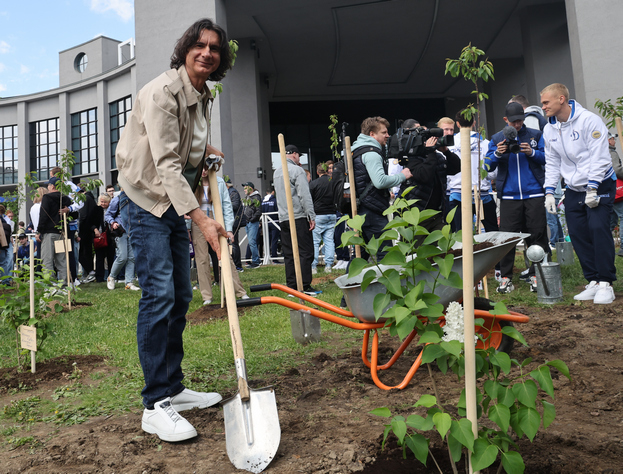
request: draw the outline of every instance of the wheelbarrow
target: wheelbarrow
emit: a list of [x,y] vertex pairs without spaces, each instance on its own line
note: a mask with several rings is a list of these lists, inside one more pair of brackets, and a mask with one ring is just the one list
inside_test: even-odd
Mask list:
[[[363,293],[360,288],[364,273],[350,279],[347,274],[339,277],[334,281],[343,292],[349,309],[344,309],[292,289],[284,285],[273,283],[251,286],[250,291],[254,292],[270,290],[278,290],[310,303],[317,307],[309,307],[295,301],[275,296],[267,296],[236,301],[238,306],[243,307],[265,304],[277,304],[293,310],[305,312],[312,316],[352,329],[364,331],[361,356],[363,362],[370,370],[373,381],[381,390],[404,389],[409,383],[421,364],[423,351],[420,352],[402,382],[395,386],[389,386],[381,382],[378,376],[378,371],[388,369],[394,365],[418,334],[414,329],[405,339],[389,360],[383,364],[379,364],[378,358],[379,346],[379,330],[385,326],[385,318],[375,318],[372,303],[376,294],[386,291],[384,286],[377,281],[372,282]],[[529,321],[529,317],[513,311],[502,315],[493,315],[488,311],[494,307],[491,302],[483,298],[476,298],[474,316],[485,321],[474,330],[483,337],[477,344],[477,348],[485,349],[490,347],[507,352],[512,348],[513,339],[502,334],[502,327],[518,323],[525,323]],[[493,246],[474,252],[474,280],[478,280],[485,276],[490,269],[523,238],[530,234],[500,232],[492,232],[474,236],[477,242],[491,242]],[[440,298],[439,302],[446,307],[450,302],[462,300],[462,289],[441,286],[434,290]],[[453,270],[462,276],[462,257],[454,258]],[[433,281],[433,277],[428,273],[417,276],[415,280],[427,279],[427,285]],[[398,266],[394,267],[380,265],[380,269],[375,269],[379,274],[389,268],[403,269]],[[370,331],[374,331],[370,358],[369,359]],[[439,321],[442,326],[445,322],[443,315]],[[422,322],[428,322],[427,318],[421,317]],[[317,308],[329,311],[336,314],[327,313]],[[460,248],[459,242],[452,248]],[[392,307],[393,301],[384,311]]]

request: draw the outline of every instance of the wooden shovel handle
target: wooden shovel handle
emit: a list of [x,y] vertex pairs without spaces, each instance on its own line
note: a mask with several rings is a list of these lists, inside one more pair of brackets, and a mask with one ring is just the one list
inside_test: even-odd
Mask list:
[[[353,159],[352,154],[350,137],[346,136],[344,141],[345,145],[346,156],[348,171],[348,176],[350,188],[351,214],[353,218],[357,215],[356,188],[355,190],[355,177]],[[355,245],[355,255],[357,258],[361,258],[361,249],[359,245]]]
[[303,287],[302,274],[300,260],[296,227],[293,205],[292,194],[287,163],[285,148],[284,134],[279,134],[278,139],[280,152],[284,183],[290,230],[290,235],[292,246],[297,286],[297,290],[301,292],[304,290]]
[[[235,292],[232,274],[228,244],[226,237],[219,235],[219,241],[221,253],[221,280],[225,289],[226,303],[230,332],[235,360],[244,359],[244,353],[236,304]],[[224,227],[225,227],[221,202],[216,173],[214,170],[209,170],[208,175],[215,220]],[[239,389],[242,400],[248,399],[248,387],[245,379],[242,383],[239,376]]]

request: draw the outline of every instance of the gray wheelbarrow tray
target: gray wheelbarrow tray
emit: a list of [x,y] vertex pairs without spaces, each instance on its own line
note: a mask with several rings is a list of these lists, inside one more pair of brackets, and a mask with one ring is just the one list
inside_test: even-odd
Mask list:
[[[355,277],[349,278],[347,274],[334,279],[335,284],[342,290],[347,304],[351,312],[362,322],[383,322],[382,318],[377,321],[374,314],[373,305],[374,298],[377,294],[386,292],[386,288],[376,279],[367,287],[365,292],[361,292],[361,283],[367,271],[372,268],[379,278],[384,271],[393,268],[399,271],[403,270],[401,266],[379,265],[365,269]],[[479,281],[521,240],[531,235],[526,233],[500,232],[489,232],[474,236],[475,243],[492,242],[494,246],[474,252],[474,281]],[[462,296],[462,289],[439,285],[435,288],[435,293],[439,298],[439,303],[443,304],[444,308],[451,302],[460,300]],[[426,291],[430,292],[434,281],[433,275],[423,272],[415,278],[416,282],[426,279]],[[452,271],[456,272],[463,278],[462,256],[454,258]],[[451,248],[456,249],[462,248],[462,244],[458,242]],[[395,302],[387,306],[383,312],[387,311]]]

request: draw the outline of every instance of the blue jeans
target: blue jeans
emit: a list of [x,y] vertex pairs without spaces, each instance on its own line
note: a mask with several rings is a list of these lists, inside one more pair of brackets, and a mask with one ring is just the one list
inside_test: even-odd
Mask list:
[[336,220],[336,214],[332,214],[330,215],[316,215],[315,228],[313,229],[314,259],[312,263],[312,268],[316,268],[318,262],[320,241],[324,241],[324,255],[325,265],[330,268],[333,264],[335,253],[334,236]]
[[143,403],[146,408],[152,408],[154,403],[167,397],[175,395],[184,389],[181,365],[184,354],[182,336],[186,323],[185,316],[193,296],[190,278],[190,265],[189,240],[184,217],[178,215],[172,206],[159,218],[141,208],[129,199],[125,194],[120,199],[121,217],[136,255],[136,270],[142,293],[138,308],[137,337],[139,357],[144,376],[145,385],[142,391]]
[[[12,259],[13,253],[8,250],[13,250],[8,247],[4,249],[0,249],[0,276],[10,276],[12,269]],[[10,285],[10,279],[4,279],[0,281],[1,284]]]
[[[551,233],[550,238],[550,243],[555,246],[556,242],[564,242],[564,235],[562,227],[559,219],[557,214],[552,214],[547,211],[547,223]],[[557,207],[560,200],[556,199],[555,201]]]
[[135,270],[135,261],[134,252],[129,240],[127,232],[120,237],[115,237],[116,249],[116,258],[113,264],[109,276],[115,279],[121,270],[125,265],[125,283],[127,284],[131,283],[134,278]]
[[259,221],[254,223],[247,223],[246,228],[247,235],[248,239],[248,245],[250,249],[251,253],[252,265],[259,265],[261,262],[259,256],[258,244],[257,240],[259,232]]

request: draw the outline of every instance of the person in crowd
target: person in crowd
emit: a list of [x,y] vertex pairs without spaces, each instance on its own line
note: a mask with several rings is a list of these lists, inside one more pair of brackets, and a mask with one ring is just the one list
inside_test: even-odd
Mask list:
[[134,284],[135,272],[135,257],[133,248],[130,242],[129,237],[120,212],[120,196],[115,196],[110,202],[104,213],[104,219],[114,240],[116,257],[110,270],[107,279],[107,288],[111,291],[115,289],[115,285],[120,272],[124,269],[125,290],[140,291],[140,288]]
[[55,242],[62,239],[60,227],[61,219],[61,209],[69,207],[72,203],[70,197],[65,195],[61,196],[60,192],[56,188],[56,184],[61,180],[56,177],[52,177],[48,182],[48,192],[42,196],[38,225],[37,229],[39,233],[41,242],[41,256],[43,268],[52,274],[57,274],[57,279],[64,284],[68,283],[68,277],[66,269],[66,256],[65,252],[55,253]]
[[[35,195],[33,199],[33,204],[31,207],[29,214],[32,226],[32,233],[38,233],[38,227],[42,196],[48,192],[47,187],[40,187],[35,191]],[[37,235],[35,242],[36,248],[35,252],[35,256],[37,259],[41,259],[41,244],[40,237]]]
[[[197,266],[197,272],[200,290],[204,305],[209,305],[212,301],[212,285],[210,277],[210,259],[209,250],[210,246],[201,232],[198,226],[193,222],[191,226],[192,239],[195,252],[195,259]],[[225,182],[221,177],[217,177],[218,191],[222,206],[223,218],[229,241],[233,241],[234,236],[232,231],[234,223],[234,216],[233,209]],[[214,218],[214,208],[212,202],[212,192],[209,184],[208,173],[206,169],[202,173],[202,185],[196,189],[195,195],[200,205],[201,210],[205,212],[207,216]],[[235,269],[235,265],[231,259],[233,283],[236,297],[243,299],[248,299],[248,296],[240,281],[238,273]],[[218,261],[214,271],[215,275],[219,275]]]
[[106,194],[108,194],[111,199],[112,200],[115,196],[115,188],[114,186],[109,184],[109,185],[106,186]]
[[296,278],[291,232],[295,232],[297,238],[302,279],[303,291],[312,296],[322,293],[311,286],[312,278],[311,268],[314,255],[313,239],[312,232],[315,226],[316,217],[305,171],[300,166],[300,154],[298,148],[294,145],[287,145],[285,149],[287,161],[287,167],[292,198],[292,208],[295,220],[295,228],[291,229],[289,219],[284,174],[282,166],[276,169],[273,176],[273,181],[275,189],[281,233],[282,253],[283,251],[287,286],[293,289],[298,289]]
[[8,239],[8,252],[5,260],[3,266],[9,274],[12,272],[14,265],[14,257],[15,249],[13,243],[12,235],[15,227],[14,214],[11,209],[6,209],[6,212],[2,215],[2,219],[9,225],[10,229],[11,238]]
[[97,205],[94,210],[93,233],[94,237],[100,237],[101,234],[106,233],[107,246],[99,248],[94,248],[95,254],[95,281],[101,283],[106,281],[106,268],[110,270],[113,266],[115,255],[115,249],[114,240],[109,227],[104,218],[105,212],[109,206],[111,200],[108,194],[102,193],[98,198]]
[[[623,221],[623,199],[619,200],[620,198],[616,197],[613,206],[613,211],[611,214],[611,218],[610,227],[612,232],[618,225],[619,229],[619,234],[620,246],[616,256],[623,256],[623,239],[621,239],[622,231],[621,232]],[[612,160],[612,164],[617,180],[623,180],[623,163],[616,150],[616,136],[611,133],[608,133],[608,141],[609,149]],[[617,189],[622,182],[617,181]],[[553,215],[548,212],[548,216]]]
[[95,234],[95,230],[100,224],[99,219],[101,211],[98,207],[92,192],[88,191],[83,194],[85,199],[84,204],[79,211],[79,226],[78,235],[80,239],[79,261],[83,271],[83,283],[89,283],[96,281],[96,275],[94,270],[93,247],[93,241]]
[[324,244],[324,259],[325,267],[324,272],[331,273],[335,255],[334,240],[334,231],[336,223],[336,217],[332,186],[326,163],[321,163],[317,165],[317,173],[319,177],[311,182],[309,186],[316,216],[316,224],[313,230],[314,258],[312,265],[312,274],[317,273],[317,266],[319,259],[319,250],[321,240]]
[[243,212],[246,220],[246,230],[248,242],[248,246],[251,252],[251,261],[246,267],[251,269],[259,267],[261,264],[259,253],[259,232],[261,216],[262,212],[261,207],[261,197],[259,191],[256,190],[254,184],[250,181],[243,184],[245,195]]
[[225,176],[224,180],[226,184],[232,206],[232,208],[234,215],[234,222],[232,232],[234,237],[232,243],[232,258],[238,272],[242,272],[244,271],[241,260],[241,252],[239,244],[239,231],[241,227],[246,226],[246,222],[243,222],[243,209],[242,200],[238,191],[234,186],[229,176]]
[[[12,240],[12,234],[11,227],[6,218],[6,209],[4,205],[0,204],[0,232],[4,233],[5,242],[0,246],[0,277],[10,276],[11,274],[13,262],[13,256],[12,249],[9,253],[9,244]],[[0,282],[0,284],[7,285],[11,284],[10,278],[3,278]]]
[[[486,157],[486,163],[491,171],[498,170],[496,181],[498,199],[500,203],[500,232],[526,232],[532,235],[524,240],[526,248],[533,244],[540,245],[547,254],[550,250],[547,234],[547,224],[545,212],[543,211],[544,195],[543,185],[545,160],[543,134],[540,130],[527,128],[524,124],[524,109],[519,103],[511,102],[506,105],[504,120],[508,126],[491,137]],[[515,289],[512,280],[515,257],[515,246],[500,261],[501,281],[497,289],[498,293],[509,293]],[[529,274],[530,291],[537,292],[537,281],[534,271],[534,265],[530,265]]]
[[197,225],[215,251],[220,254],[218,235],[226,236],[225,229],[201,210],[194,193],[205,164],[205,156],[212,154],[222,157],[223,153],[208,144],[210,90],[207,81],[220,81],[232,66],[232,57],[225,31],[209,19],[201,19],[188,28],[178,41],[171,59],[171,69],[145,85],[139,92],[117,147],[116,156],[119,173],[121,217],[136,255],[136,269],[142,292],[137,321],[137,337],[139,356],[144,376],[142,429],[168,442],[182,441],[197,436],[197,430],[178,412],[193,408],[206,408],[219,402],[223,398],[217,393],[203,393],[190,390],[182,384],[184,377],[181,365],[184,353],[182,334],[186,324],[186,315],[192,296],[188,235],[184,215],[188,215]]
[[[61,214],[68,214],[68,220],[67,224],[68,238],[72,244],[69,255],[69,264],[72,280],[76,285],[81,284],[77,278],[77,264],[76,260],[77,252],[74,251],[74,247],[77,240],[74,235],[78,232],[79,222],[79,212],[85,203],[83,201],[75,199],[80,189],[76,184],[69,180],[68,180],[63,183],[70,188],[69,196],[72,202],[71,205],[61,209]],[[63,170],[59,167],[54,167],[50,169],[50,176],[54,177]]]
[[[442,229],[445,224],[444,211],[446,199],[447,175],[454,175],[460,171],[460,158],[446,146],[439,146],[437,137],[430,136],[425,143],[424,151],[420,154],[409,159],[405,167],[412,175],[400,185],[399,195],[403,195],[408,188],[414,188],[405,195],[406,199],[416,199],[417,201],[414,205],[420,210],[426,209],[440,211],[434,216],[425,220],[419,224],[430,232]],[[438,126],[443,129],[444,136],[454,135],[454,120],[448,117],[443,117],[438,122]],[[419,242],[423,241],[426,236],[421,236]]]
[[616,192],[616,182],[607,140],[608,130],[600,117],[582,107],[577,101],[569,99],[569,91],[564,84],[554,83],[541,90],[543,109],[549,121],[544,130],[544,136],[547,146],[545,152],[545,205],[548,212],[556,212],[554,190],[560,178],[564,179],[566,185],[565,196],[565,214],[570,238],[581,265],[585,279],[589,282],[583,291],[574,296],[574,300],[591,301],[596,304],[611,304],[615,298],[612,283],[616,278],[614,241],[610,228],[610,217]]
[[[271,219],[274,221],[278,221],[278,209],[274,190],[267,190],[261,205],[262,215],[271,214],[266,217]],[[262,230],[269,233],[269,241],[270,255],[273,263],[279,263],[274,260],[279,256],[277,255],[279,240],[280,230],[276,223],[269,220],[267,220],[267,229]]]
[[30,260],[30,250],[28,238],[25,232],[23,232],[18,234],[17,241],[18,245],[17,250],[17,258],[18,266],[20,267],[25,264],[29,264]]
[[529,128],[543,131],[544,128],[547,123],[547,120],[541,107],[537,105],[530,105],[526,97],[522,95],[514,95],[509,101],[509,103],[514,102],[520,104],[524,110],[525,119],[524,123],[527,128]]

